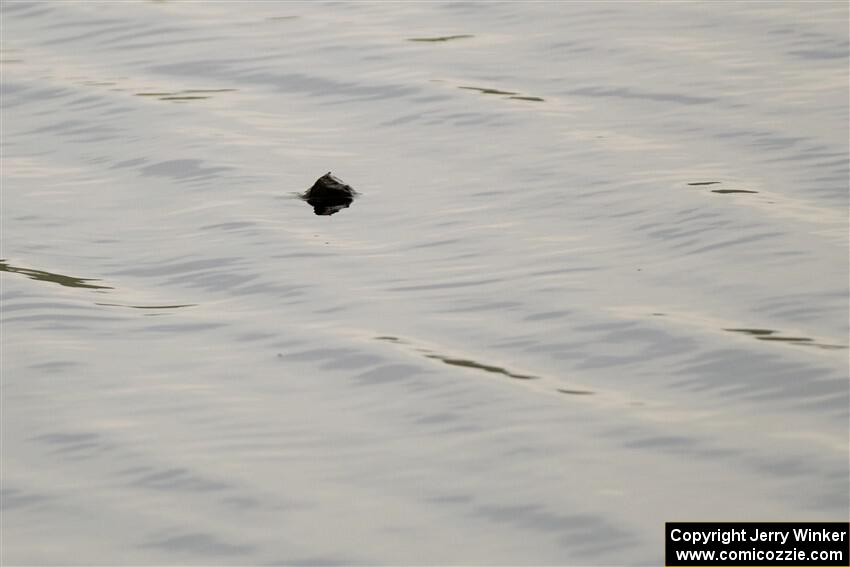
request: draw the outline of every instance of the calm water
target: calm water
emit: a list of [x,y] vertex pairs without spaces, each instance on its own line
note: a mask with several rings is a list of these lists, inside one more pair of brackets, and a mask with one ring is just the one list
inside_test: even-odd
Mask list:
[[[2,559],[6,564],[660,564],[665,520],[846,520],[848,512],[848,13],[847,3],[371,3],[8,2],[2,9],[3,148]],[[362,194],[347,210],[321,217],[296,196],[329,170]]]

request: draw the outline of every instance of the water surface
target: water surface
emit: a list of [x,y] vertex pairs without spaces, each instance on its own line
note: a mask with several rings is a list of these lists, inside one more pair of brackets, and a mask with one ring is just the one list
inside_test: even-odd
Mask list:
[[[661,564],[662,522],[670,520],[845,520],[848,516],[848,13],[846,3],[701,4],[697,3],[373,3],[5,2],[2,9],[2,375],[3,561],[10,564]],[[362,195],[334,217],[317,215],[295,195],[330,170]]]

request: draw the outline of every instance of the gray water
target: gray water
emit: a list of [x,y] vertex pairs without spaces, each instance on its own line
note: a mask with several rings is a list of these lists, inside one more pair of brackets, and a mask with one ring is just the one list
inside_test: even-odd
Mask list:
[[[5,564],[477,564],[661,565],[664,521],[848,519],[848,9],[847,3],[486,3],[6,2],[2,10],[2,559]],[[318,216],[296,196],[329,170],[362,194],[350,207],[332,216]]]

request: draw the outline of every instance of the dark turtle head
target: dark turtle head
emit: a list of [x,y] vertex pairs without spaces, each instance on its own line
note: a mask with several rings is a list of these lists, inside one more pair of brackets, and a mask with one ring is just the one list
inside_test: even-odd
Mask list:
[[354,189],[329,173],[319,178],[310,189],[305,192],[302,198],[314,207],[315,214],[320,215],[331,215],[341,210],[350,206],[357,193]]

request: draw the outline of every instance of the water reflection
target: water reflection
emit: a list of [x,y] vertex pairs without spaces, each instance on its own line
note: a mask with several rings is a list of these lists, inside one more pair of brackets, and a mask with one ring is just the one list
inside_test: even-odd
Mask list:
[[[514,379],[522,380],[526,381],[531,380],[542,380],[541,376],[518,373],[507,369],[503,367],[482,363],[469,358],[452,357],[437,353],[430,349],[419,347],[414,347],[414,350],[423,354],[426,358],[439,361],[450,366],[454,366],[468,369],[479,370],[490,373],[502,375]],[[596,393],[586,389],[568,388],[554,388],[557,392],[565,394],[578,395],[591,395]],[[408,345],[411,343],[394,336],[385,335],[374,337],[376,340],[393,343],[401,345]]]
[[32,279],[42,281],[47,281],[59,284],[63,286],[70,287],[96,289],[114,289],[108,286],[92,284],[86,282],[99,281],[101,280],[90,278],[81,278],[27,268],[22,268],[9,265],[5,260],[0,260],[0,271],[22,274]]
[[465,34],[460,34],[458,35],[443,36],[433,37],[428,37],[410,38],[406,41],[415,42],[443,42],[474,37],[473,35]]
[[470,90],[476,91],[483,94],[497,95],[504,96],[509,99],[527,101],[542,102],[546,101],[542,98],[533,96],[523,95],[516,92],[490,88],[470,86],[458,86],[459,89]]
[[91,459],[109,449],[108,445],[100,435],[93,433],[75,433],[55,432],[34,437],[30,440],[50,446],[50,454],[64,460],[79,461]]
[[587,558],[592,557],[596,558],[601,552],[628,546],[634,536],[618,527],[603,517],[586,514],[564,514],[559,511],[550,510],[544,505],[498,505],[488,504],[476,507],[477,513],[493,522],[504,523],[520,528],[552,533],[558,540],[561,547],[576,555]]
[[146,474],[131,482],[131,485],[161,491],[179,491],[206,492],[219,491],[229,488],[228,484],[199,477],[186,469],[178,468],[150,471],[138,471]]
[[160,97],[159,100],[179,101],[198,100],[211,98],[207,96],[166,96],[164,97]]
[[48,498],[39,494],[30,494],[14,488],[7,488],[5,487],[0,490],[0,511],[8,510],[27,507],[41,503]]
[[446,357],[438,354],[426,354],[427,358],[439,360],[449,365],[481,370],[492,373],[501,374],[516,379],[529,380],[538,379],[539,377],[531,375],[520,374],[512,372],[500,367],[484,364],[471,360]]
[[848,348],[842,345],[829,344],[818,342],[811,338],[807,337],[777,335],[779,331],[769,329],[757,328],[724,328],[725,331],[744,334],[751,336],[758,340],[765,341],[782,342],[804,346],[810,346],[830,350],[834,350]]
[[138,309],[175,309],[180,308],[197,306],[197,304],[189,304],[167,305],[153,305],[149,306],[137,305],[129,305],[113,303],[106,303],[96,302],[95,305],[106,306],[123,307],[127,308]]
[[[540,377],[530,375],[520,374],[509,371],[504,368],[486,364],[480,363],[474,360],[450,357],[435,353],[432,350],[423,348],[415,348],[419,352],[424,353],[426,358],[437,360],[449,365],[476,369],[507,376],[513,378],[525,380],[537,379]],[[378,336],[374,338],[377,340],[401,344],[407,344],[406,341],[394,336]]]
[[569,91],[565,94],[576,96],[601,97],[609,97],[626,99],[643,100],[662,103],[676,103],[686,105],[692,105],[712,103],[717,102],[717,98],[679,94],[670,92],[655,92],[641,91],[629,88],[585,87]]
[[564,394],[573,395],[592,395],[596,393],[588,390],[581,390],[571,389],[559,388],[557,391]]
[[254,546],[227,543],[209,534],[201,533],[192,533],[183,535],[155,539],[141,546],[145,548],[154,548],[173,553],[210,556],[210,557],[244,555],[250,553],[254,550]]
[[179,101],[202,100],[213,98],[208,95],[238,91],[238,89],[228,88],[223,88],[219,89],[190,89],[175,91],[169,91],[137,92],[134,96],[157,98],[158,100],[171,101]]
[[[756,194],[760,192],[752,190],[736,189],[712,189],[710,190],[712,193],[723,194],[736,194],[740,193],[751,194]],[[718,181],[701,181],[699,182],[690,182],[686,184],[689,186],[707,186],[714,185],[722,183]]]
[[519,93],[509,91],[505,91],[497,89],[491,88],[487,88],[468,86],[460,86],[457,88],[468,90],[474,90],[484,94],[507,95],[516,95]]
[[518,100],[538,102],[542,102],[546,101],[543,98],[530,96],[510,96],[509,99]]

